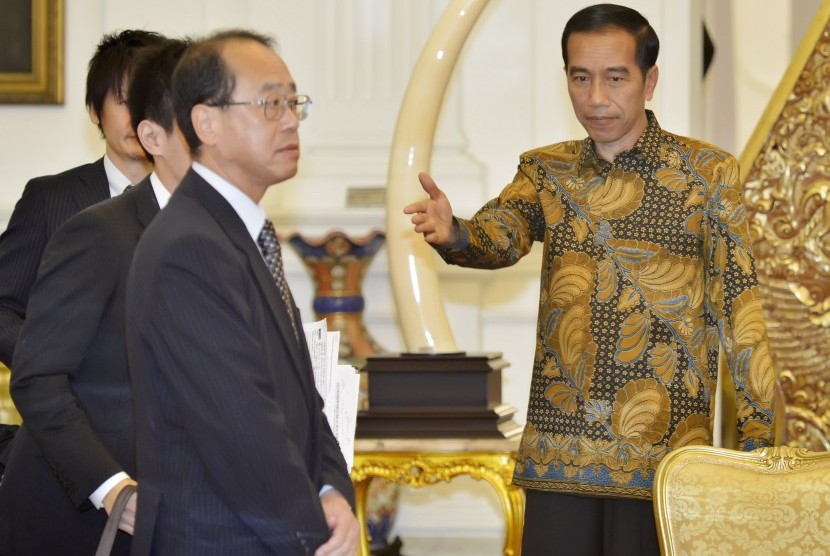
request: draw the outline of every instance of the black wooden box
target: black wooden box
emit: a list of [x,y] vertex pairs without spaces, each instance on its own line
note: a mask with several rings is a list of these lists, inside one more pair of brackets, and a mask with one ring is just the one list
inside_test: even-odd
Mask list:
[[455,353],[445,354],[386,354],[369,356],[362,370],[368,374],[368,409],[358,413],[356,436],[365,438],[390,437],[422,438],[427,437],[501,437],[514,435],[520,428],[512,419],[516,408],[501,402],[501,371],[509,364],[496,352],[480,354]]

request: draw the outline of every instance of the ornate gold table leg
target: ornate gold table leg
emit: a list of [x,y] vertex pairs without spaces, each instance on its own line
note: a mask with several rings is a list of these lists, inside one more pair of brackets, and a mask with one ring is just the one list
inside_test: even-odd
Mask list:
[[503,549],[504,556],[519,556],[521,553],[521,548],[523,524],[524,492],[519,487],[507,486],[499,495],[503,506],[505,527],[505,541]]
[[489,483],[496,491],[502,505],[505,527],[505,541],[503,549],[503,556],[520,556],[521,550],[525,497],[524,490],[511,484],[515,462],[510,454],[489,455],[483,454],[477,458],[482,467],[482,471],[470,473],[472,477]]
[[355,495],[355,502],[356,506],[355,510],[357,519],[360,526],[360,535],[359,556],[371,556],[370,545],[371,540],[366,525],[366,501],[368,488],[371,478],[365,478],[367,479],[354,481]]

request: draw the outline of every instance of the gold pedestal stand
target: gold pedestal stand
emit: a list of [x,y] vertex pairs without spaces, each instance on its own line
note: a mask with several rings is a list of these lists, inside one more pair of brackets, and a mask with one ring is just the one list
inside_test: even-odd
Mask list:
[[467,475],[477,480],[482,480],[494,487],[502,505],[506,532],[503,552],[505,556],[520,556],[525,501],[524,490],[511,484],[520,435],[505,439],[356,439],[355,456],[351,476],[355,486],[356,502],[356,513],[361,526],[359,556],[370,556],[369,537],[365,524],[366,490],[372,478],[381,478],[399,485],[419,488],[443,482],[449,482],[456,476]]

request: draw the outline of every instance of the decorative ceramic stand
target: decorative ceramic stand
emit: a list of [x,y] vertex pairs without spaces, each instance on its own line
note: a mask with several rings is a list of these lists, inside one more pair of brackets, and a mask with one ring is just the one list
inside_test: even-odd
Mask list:
[[[364,301],[362,285],[366,270],[385,240],[385,233],[376,230],[361,238],[353,238],[340,231],[332,231],[322,239],[314,240],[307,239],[296,233],[288,237],[288,242],[301,258],[313,279],[315,287],[313,306],[317,319],[326,319],[328,329],[341,333],[339,360],[359,368],[363,367],[368,356],[384,352],[367,332],[363,321]],[[368,532],[372,540],[372,554],[395,554],[389,548],[388,538],[398,506],[399,488],[395,483],[383,481],[372,481],[368,488],[366,511]],[[361,372],[361,388],[358,407],[364,411],[368,406],[366,374]]]
[[291,235],[287,240],[304,262],[315,284],[313,308],[318,319],[326,318],[328,329],[340,331],[341,337],[339,359],[362,367],[366,357],[383,351],[366,331],[362,318],[365,304],[361,289],[366,269],[384,242],[385,236],[381,231],[374,231],[365,237],[354,239],[339,231],[333,231],[320,240],[309,240],[297,234]]

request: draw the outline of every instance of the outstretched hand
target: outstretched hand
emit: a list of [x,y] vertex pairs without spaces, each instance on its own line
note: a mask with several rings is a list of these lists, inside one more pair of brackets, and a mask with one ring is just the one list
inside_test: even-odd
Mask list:
[[411,221],[414,226],[414,231],[423,235],[425,240],[431,244],[441,246],[453,241],[453,219],[452,208],[446,196],[438,187],[432,178],[425,172],[420,172],[418,177],[422,187],[429,196],[426,200],[407,205],[403,210],[404,214],[412,215]]

